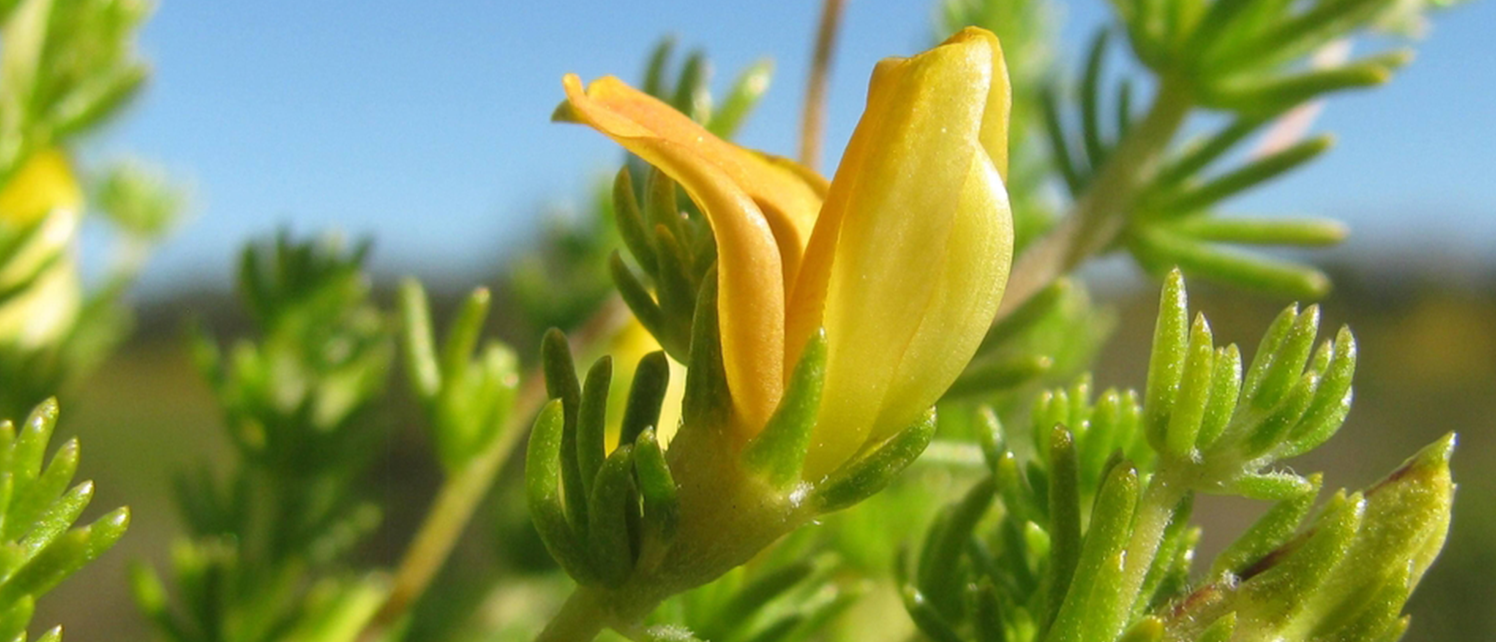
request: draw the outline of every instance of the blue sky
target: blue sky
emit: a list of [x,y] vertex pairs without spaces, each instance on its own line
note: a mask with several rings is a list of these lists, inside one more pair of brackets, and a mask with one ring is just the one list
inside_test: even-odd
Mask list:
[[[380,271],[471,275],[501,259],[531,236],[547,215],[583,204],[591,186],[616,165],[617,151],[598,134],[546,121],[561,96],[560,76],[567,72],[636,78],[644,55],[661,34],[674,33],[685,47],[707,45],[721,86],[741,67],[764,56],[776,60],[776,79],[768,97],[741,137],[750,146],[791,153],[817,2],[586,1],[566,2],[463,1],[330,3],[278,0],[244,3],[165,1],[143,35],[142,48],[156,70],[151,86],[126,117],[87,147],[92,161],[129,154],[156,162],[192,190],[192,217],[147,268],[146,290],[228,283],[232,253],[247,237],[262,237],[285,225],[300,233],[337,229],[349,236],[373,234]],[[1378,252],[1397,244],[1496,260],[1496,57],[1488,47],[1496,3],[1479,0],[1438,17],[1415,62],[1386,89],[1333,100],[1315,128],[1337,134],[1339,147],[1309,169],[1232,205],[1236,211],[1329,214],[1352,223],[1351,251]],[[911,54],[930,42],[930,3],[892,0],[851,0],[838,53],[830,105],[827,173],[857,120],[870,68],[880,57]],[[1084,0],[1064,8],[1064,38],[1071,52],[1103,15],[1101,0]]]

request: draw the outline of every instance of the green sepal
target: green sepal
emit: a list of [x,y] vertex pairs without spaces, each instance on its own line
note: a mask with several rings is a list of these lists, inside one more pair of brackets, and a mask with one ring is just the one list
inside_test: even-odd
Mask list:
[[1210,576],[1217,577],[1227,574],[1237,575],[1289,541],[1298,530],[1299,525],[1310,512],[1321,487],[1322,475],[1315,474],[1308,478],[1310,489],[1281,501],[1270,509],[1252,526],[1217,556],[1211,567]]
[[707,273],[702,282],[691,330],[690,350],[683,404],[683,419],[686,425],[709,426],[722,426],[731,410],[731,398],[727,383],[721,348],[717,311],[717,275],[714,267]]
[[931,408],[922,419],[899,432],[865,455],[843,465],[816,486],[810,499],[820,512],[830,512],[851,506],[882,490],[905,468],[919,456],[929,444],[934,435],[937,426],[935,409]]
[[680,509],[677,487],[652,427],[641,432],[634,442],[634,459],[636,478],[641,498],[644,525],[653,530],[653,535],[662,542],[668,542],[673,539],[679,523]]
[[637,492],[634,481],[633,446],[625,445],[614,450],[601,465],[591,491],[589,511],[588,547],[591,559],[603,585],[615,587],[626,581],[631,573],[635,562],[630,517],[638,508]]
[[645,430],[657,426],[669,383],[669,360],[663,351],[654,351],[642,357],[636,366],[620,427],[618,446],[633,443]]
[[531,433],[526,454],[525,478],[528,511],[545,547],[566,573],[581,583],[589,583],[597,578],[579,537],[570,524],[568,512],[560,489],[563,483],[562,454],[565,428],[564,403],[558,399],[553,399],[545,405],[537,418]]
[[1130,596],[1121,596],[1122,575],[1124,571],[1123,556],[1131,535],[1131,528],[1135,509],[1139,500],[1140,479],[1137,471],[1131,464],[1121,464],[1112,471],[1100,489],[1083,545],[1080,559],[1068,593],[1052,625],[1044,639],[1048,642],[1084,642],[1113,639],[1121,632],[1131,608]]
[[825,374],[827,343],[824,329],[818,329],[806,343],[779,405],[761,432],[748,443],[741,458],[745,467],[762,475],[770,485],[782,489],[799,482],[811,436],[820,406],[821,395]]
[[596,361],[588,371],[583,388],[576,427],[576,457],[581,478],[583,491],[588,497],[594,497],[595,480],[607,455],[606,438],[606,411],[612,376],[612,360],[610,356],[603,356]]

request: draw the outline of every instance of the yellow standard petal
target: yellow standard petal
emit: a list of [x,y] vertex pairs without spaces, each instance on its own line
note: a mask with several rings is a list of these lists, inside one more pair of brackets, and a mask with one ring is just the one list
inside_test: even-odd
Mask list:
[[831,187],[790,300],[787,341],[796,350],[817,326],[825,327],[829,341],[824,397],[805,472],[811,478],[829,472],[873,439],[880,439],[912,422],[939,397],[966,365],[995,313],[1012,259],[1011,218],[994,148],[1004,148],[1008,94],[996,38],[984,31],[967,29],[933,50],[909,59],[886,59],[874,72],[866,110]]
[[719,319],[725,368],[741,438],[745,440],[762,427],[778,403],[783,387],[783,330],[785,285],[797,271],[803,242],[811,228],[821,199],[816,182],[785,160],[766,157],[722,141],[667,105],[611,77],[598,80],[585,89],[575,74],[564,78],[570,109],[566,116],[595,128],[677,181],[708,218],[718,247]]

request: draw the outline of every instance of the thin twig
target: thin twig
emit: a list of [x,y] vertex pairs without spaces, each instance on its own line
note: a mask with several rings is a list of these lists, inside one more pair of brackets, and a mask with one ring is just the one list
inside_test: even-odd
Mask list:
[[800,163],[812,169],[819,169],[826,111],[826,96],[835,42],[845,0],[824,0],[814,48],[812,65],[808,78],[803,108],[799,155]]
[[[360,642],[375,642],[400,620],[425,591],[444,564],[477,508],[516,446],[528,432],[529,423],[546,400],[544,378],[537,365],[526,373],[510,414],[498,437],[459,472],[449,477],[440,488],[429,513],[403,556],[394,576],[389,596],[359,636]],[[594,314],[573,336],[581,352],[587,352],[598,342],[612,337],[628,318],[627,309],[616,295],[603,303]]]

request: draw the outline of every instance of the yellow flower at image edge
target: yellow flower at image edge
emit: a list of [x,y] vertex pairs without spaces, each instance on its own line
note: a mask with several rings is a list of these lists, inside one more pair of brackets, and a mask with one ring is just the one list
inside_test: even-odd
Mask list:
[[74,260],[59,253],[70,252],[81,218],[83,195],[65,155],[58,150],[48,149],[35,154],[21,165],[0,190],[0,235],[11,236],[30,233],[31,237],[0,267],[0,289],[8,290],[24,285],[24,290],[0,304],[0,342],[31,348],[43,346],[55,341],[69,330],[81,304],[81,292]]
[[734,406],[733,432],[743,443],[757,434],[775,409],[799,352],[818,328],[825,328],[828,345],[825,384],[805,472],[810,480],[830,472],[862,448],[911,424],[942,395],[969,361],[997,310],[1012,259],[1012,223],[1003,179],[1006,172],[1009,84],[999,42],[989,31],[969,27],[933,49],[910,58],[883,60],[874,71],[864,114],[828,187],[812,170],[722,141],[667,105],[608,76],[585,88],[574,74],[565,78],[570,118],[597,129],[676,180],[708,218],[718,247],[719,313],[724,365]]

